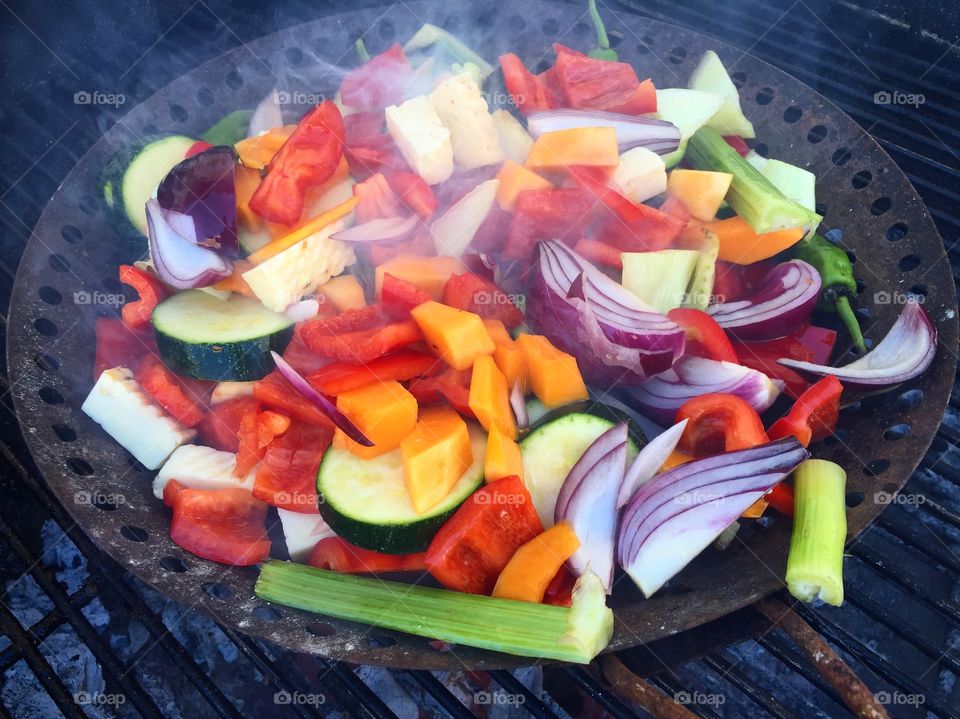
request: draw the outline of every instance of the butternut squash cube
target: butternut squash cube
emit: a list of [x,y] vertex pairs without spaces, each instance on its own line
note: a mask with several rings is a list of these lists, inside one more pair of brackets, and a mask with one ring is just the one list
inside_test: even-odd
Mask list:
[[526,365],[523,352],[510,335],[503,323],[499,320],[488,319],[484,321],[484,325],[496,348],[493,355],[494,361],[507,380],[508,388],[512,389],[514,385],[519,382],[522,390],[526,394],[527,388]]
[[524,354],[526,362],[528,379],[533,392],[544,405],[551,408],[561,406],[577,400],[588,399],[588,393],[574,357],[561,351],[552,345],[545,336],[523,334],[518,337],[517,342]]
[[611,127],[582,127],[544,133],[537,138],[525,162],[525,167],[534,170],[557,170],[572,166],[615,167],[619,161],[619,151],[615,129]]
[[509,476],[516,476],[523,480],[523,466],[520,445],[494,424],[489,433],[486,448],[484,470],[485,479],[487,483]]
[[512,439],[516,439],[516,423],[510,403],[510,391],[505,377],[496,365],[492,356],[480,356],[474,361],[468,399],[468,405],[484,428],[489,432],[495,425]]
[[496,348],[479,315],[466,311],[447,306],[435,301],[428,301],[411,310],[411,316],[419,327],[432,351],[458,371],[470,368],[478,356],[493,355]]
[[445,498],[474,461],[467,424],[457,412],[448,406],[424,409],[413,431],[400,442],[404,473],[404,479],[416,512],[422,514]]
[[332,278],[319,287],[317,291],[321,302],[329,302],[339,313],[351,309],[359,309],[367,306],[362,285],[354,276],[345,274]]
[[334,446],[345,449],[362,458],[373,458],[399,448],[402,440],[413,431],[417,423],[418,402],[398,381],[390,380],[375,383],[339,394],[337,398],[337,408],[347,416],[367,438],[374,442],[374,446],[366,447],[354,441],[339,429],[335,431],[333,442]]
[[496,195],[497,202],[504,211],[512,212],[519,193],[526,190],[547,190],[553,188],[553,184],[549,181],[512,160],[506,160],[497,175],[499,182]]
[[377,266],[375,273],[375,297],[378,302],[380,298],[383,276],[386,272],[395,277],[409,282],[425,292],[438,301],[442,299],[444,285],[452,274],[462,274],[470,271],[458,258],[446,256],[429,257],[406,254],[401,254]]

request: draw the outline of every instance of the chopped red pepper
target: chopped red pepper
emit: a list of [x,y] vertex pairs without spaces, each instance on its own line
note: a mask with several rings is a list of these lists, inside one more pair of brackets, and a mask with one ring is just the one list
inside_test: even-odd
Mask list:
[[408,389],[422,406],[445,400],[459,413],[466,418],[475,419],[475,415],[469,406],[469,390],[471,379],[471,370],[458,371],[453,369],[448,369],[437,375],[418,378],[409,384]]
[[654,251],[665,248],[676,239],[683,230],[685,222],[650,206],[635,203],[607,185],[579,172],[575,177],[598,202],[594,208],[601,221],[595,232],[595,238],[626,252]]
[[349,107],[361,110],[377,110],[402,102],[408,87],[413,77],[413,71],[400,44],[395,44],[387,50],[373,57],[362,65],[346,74],[340,86],[341,101]]
[[578,576],[571,570],[567,564],[564,564],[547,587],[544,594],[543,603],[559,606],[570,606],[572,603],[572,593]]
[[355,210],[357,223],[361,224],[377,218],[395,217],[401,215],[400,201],[382,173],[375,173],[365,180],[354,185],[353,190],[354,195],[359,199]]
[[794,514],[794,506],[795,498],[794,491],[791,485],[782,482],[778,484],[767,494],[763,498],[769,505],[782,514],[792,517]]
[[622,269],[623,265],[622,260],[622,254],[620,250],[604,242],[583,238],[578,241],[573,249],[583,258],[596,265],[601,265],[617,269]]
[[333,438],[333,428],[312,425],[301,422],[293,422],[287,431],[269,444],[257,469],[253,490],[253,496],[273,506],[295,512],[315,514],[318,510],[316,487],[317,472],[322,459]]
[[200,437],[205,444],[222,451],[237,452],[239,448],[239,432],[243,416],[251,410],[255,411],[259,405],[258,400],[253,397],[237,397],[232,399],[212,405],[197,427]]
[[382,134],[386,117],[381,109],[373,111],[353,112],[343,118],[345,137],[345,142],[348,146],[371,136]]
[[404,381],[439,372],[443,369],[443,363],[433,355],[411,350],[402,350],[364,363],[332,362],[306,378],[320,393],[333,396],[377,382],[383,382],[391,380]]
[[689,420],[678,445],[679,451],[696,456],[703,456],[728,451],[744,449],[769,442],[758,413],[744,400],[732,394],[710,393],[690,399],[678,409],[675,421]]
[[742,137],[731,135],[733,136],[724,136],[723,139],[734,149],[742,156],[745,156],[749,153],[750,149]]
[[437,208],[438,202],[431,187],[416,173],[408,170],[392,169],[387,172],[387,181],[402,203],[410,210],[424,219],[431,217]]
[[444,285],[442,301],[446,305],[474,313],[485,319],[500,320],[507,327],[511,329],[523,323],[524,314],[517,308],[512,299],[495,284],[473,273],[452,274]]
[[140,300],[123,304],[122,314],[123,322],[133,329],[139,329],[149,325],[153,310],[158,303],[170,296],[170,291],[157,277],[146,271],[131,265],[119,265],[119,278],[121,282],[134,288],[137,292]]
[[255,382],[254,387],[254,397],[266,406],[279,411],[298,421],[325,428],[332,428],[333,424],[329,418],[319,407],[296,391],[277,371],[273,371],[262,379]]
[[402,254],[408,254],[422,256],[435,256],[435,247],[434,242],[428,231],[415,232],[409,239],[390,243],[372,243],[367,247],[361,249],[366,250],[370,265],[377,266]]
[[413,320],[404,320],[368,329],[331,333],[317,320],[302,325],[303,338],[308,347],[319,354],[337,360],[355,362],[367,362],[423,339],[423,335],[418,326]]
[[307,563],[314,567],[345,573],[376,573],[422,571],[426,569],[424,562],[425,553],[405,554],[386,554],[358,547],[339,537],[328,537],[320,540],[312,550]]
[[266,220],[286,225],[293,225],[299,220],[303,212],[306,192],[309,188],[320,185],[330,179],[336,170],[343,152],[345,130],[340,112],[332,101],[326,100],[308,112],[301,120],[297,127],[275,155],[268,166],[266,174],[248,203],[251,210]]
[[551,71],[564,95],[565,106],[577,109],[589,109],[628,114],[643,114],[653,112],[657,109],[656,90],[651,80],[640,81],[632,65],[627,63],[596,59],[555,43],[557,59]]
[[167,368],[156,355],[151,354],[143,357],[135,373],[136,380],[141,386],[170,416],[187,427],[192,427],[200,423],[204,416],[204,403],[213,386],[213,382],[206,382],[178,376]]
[[410,317],[410,310],[423,303],[431,300],[430,295],[413,284],[405,280],[397,278],[389,273],[384,273],[381,286],[381,301],[384,311],[391,317],[395,319],[405,319]]
[[500,55],[499,59],[504,78],[505,86],[512,100],[522,114],[527,115],[538,111],[552,108],[547,96],[547,91],[542,80],[530,72],[519,57],[511,53]]
[[787,358],[819,364],[828,364],[836,338],[836,331],[814,326],[810,326],[797,333],[786,337],[761,341],[743,342],[734,340],[732,343],[740,364],[763,372],[773,379],[779,379],[785,382],[787,394],[795,399],[802,395],[810,385],[806,379],[794,370],[779,364],[777,360],[781,358]]
[[508,234],[513,214],[500,208],[499,204],[494,203],[493,207],[476,232],[469,246],[470,253],[483,253],[498,256]]
[[[329,362],[326,358],[321,357],[311,350],[303,341],[300,331],[300,327],[296,325],[292,338],[282,354],[283,358],[302,375],[308,374]],[[332,303],[320,302],[321,313],[326,307],[332,307]]]
[[195,142],[190,146],[185,154],[184,159],[190,158],[207,150],[212,148],[213,144],[200,140]]
[[518,477],[512,476],[494,481],[477,490],[440,529],[431,542],[425,557],[425,565],[432,576],[449,589],[476,594],[491,594],[500,573],[518,548],[544,530],[535,509],[529,492]]
[[766,261],[759,262],[748,265],[741,265],[718,260],[716,266],[713,293],[718,302],[731,302],[744,298],[752,293],[775,263]]
[[684,205],[680,201],[673,197],[668,197],[659,207],[660,211],[681,220],[685,225],[690,221],[691,215]]
[[148,354],[158,354],[154,332],[150,326],[139,329],[132,329],[119,318],[109,317],[100,317],[96,319],[95,330],[96,344],[93,371],[93,377],[95,381],[104,370],[120,367],[135,369],[142,357]]
[[406,167],[406,163],[392,139],[388,134],[376,134],[350,141],[343,149],[352,175],[360,179],[368,177],[375,173],[398,167]]
[[839,403],[843,388],[839,380],[830,374],[815,383],[797,399],[787,415],[777,420],[768,431],[768,436],[773,440],[791,436],[796,437],[805,448],[813,441],[819,441],[833,434],[839,415]]
[[271,546],[265,526],[267,505],[254,498],[246,489],[200,490],[187,488],[173,478],[164,487],[164,502],[174,510],[169,533],[171,539],[185,550],[199,557],[234,566],[245,566],[257,564],[268,559]]
[[709,314],[700,310],[688,308],[674,308],[667,313],[667,317],[677,323],[684,329],[686,338],[685,353],[691,355],[719,361],[739,363],[738,358],[733,346],[724,331]]
[[584,189],[554,189],[550,190],[528,190],[520,192],[517,198],[506,241],[502,250],[503,258],[513,260],[529,260],[537,242],[542,240],[559,239],[571,245],[582,235],[582,231],[589,223],[595,198]]
[[262,411],[257,407],[247,411],[242,417],[238,433],[239,445],[233,474],[238,477],[243,477],[249,472],[263,459],[268,447],[276,437],[285,434],[291,424],[289,417],[272,411]]

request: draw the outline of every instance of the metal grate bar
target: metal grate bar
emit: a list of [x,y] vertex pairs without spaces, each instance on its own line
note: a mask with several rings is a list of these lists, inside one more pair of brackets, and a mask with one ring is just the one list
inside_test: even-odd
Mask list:
[[[58,610],[54,609],[28,628],[28,632],[39,642],[43,641],[67,621]],[[0,651],[0,675],[20,659],[12,645]],[[87,591],[88,584],[79,590],[68,596],[68,601],[75,603],[81,610],[92,598]],[[81,602],[81,594],[85,600]]]
[[601,706],[614,717],[632,717],[636,715],[618,698],[608,690],[603,687],[581,667],[566,666],[562,671],[573,679],[576,684]]
[[544,702],[525,685],[521,682],[510,672],[501,670],[488,672],[502,688],[511,693],[523,696],[525,700],[523,706],[525,710],[538,719],[554,719],[557,715]]
[[[658,675],[650,679],[651,683],[672,698],[687,691],[675,678],[664,675]],[[692,704],[686,707],[688,710],[705,719],[718,719],[718,715],[707,704]]]
[[408,671],[403,674],[408,677],[424,691],[430,695],[447,714],[456,719],[472,719],[473,713],[441,682],[435,675],[428,671]]
[[343,664],[316,657],[316,663],[323,668],[322,679],[329,679],[358,702],[358,708],[362,708],[362,713],[355,715],[373,717],[377,719],[396,719],[396,715],[353,671]]
[[947,545],[942,543],[929,541],[932,529],[923,524],[918,517],[897,506],[888,506],[878,519],[878,524],[881,528],[910,546],[931,558],[955,574],[960,575],[960,561]]
[[[771,631],[757,640],[758,644],[768,653],[784,665],[803,677],[809,683],[831,700],[842,713],[851,714],[842,700],[830,684],[825,681],[811,666],[801,654],[787,644],[786,640]],[[838,716],[835,712],[832,716]]]
[[769,714],[782,719],[788,719],[796,716],[755,681],[745,675],[743,671],[732,661],[721,652],[716,654],[704,657],[703,661],[705,665],[720,675],[722,679],[731,683],[755,704]]

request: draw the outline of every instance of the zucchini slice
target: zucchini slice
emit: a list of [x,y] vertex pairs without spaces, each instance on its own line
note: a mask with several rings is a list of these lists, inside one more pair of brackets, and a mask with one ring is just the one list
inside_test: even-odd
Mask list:
[[346,450],[331,446],[325,453],[318,472],[317,487],[320,513],[333,530],[347,541],[364,548],[381,552],[399,554],[425,551],[433,537],[445,521],[483,482],[486,435],[478,426],[470,422],[469,429],[474,461],[445,499],[423,514],[415,513],[403,476],[402,454],[399,449],[371,459],[360,458]]
[[235,294],[225,301],[200,290],[188,290],[174,295],[156,306],[152,316],[160,357],[167,366],[178,374],[199,379],[238,382],[260,379],[275,367],[269,351],[282,352],[293,335],[293,323],[285,315],[271,311],[255,300]]

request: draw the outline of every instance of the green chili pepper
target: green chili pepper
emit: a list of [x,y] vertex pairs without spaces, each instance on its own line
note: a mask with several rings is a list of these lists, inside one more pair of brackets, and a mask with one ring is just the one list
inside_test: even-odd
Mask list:
[[588,56],[598,59],[613,61],[618,61],[618,55],[616,51],[611,48],[606,30],[596,5],[596,0],[588,0],[588,11],[595,28],[597,36],[597,46],[592,49],[588,52]]
[[819,308],[837,313],[850,335],[856,347],[862,352],[866,349],[859,323],[848,299],[856,293],[857,285],[853,273],[853,267],[845,250],[818,234],[814,233],[800,241],[791,250],[792,256],[807,262],[817,269],[821,277],[822,287]]
[[362,38],[358,38],[355,43],[355,48],[362,63],[366,63],[370,60],[370,56],[365,46],[365,44]]

